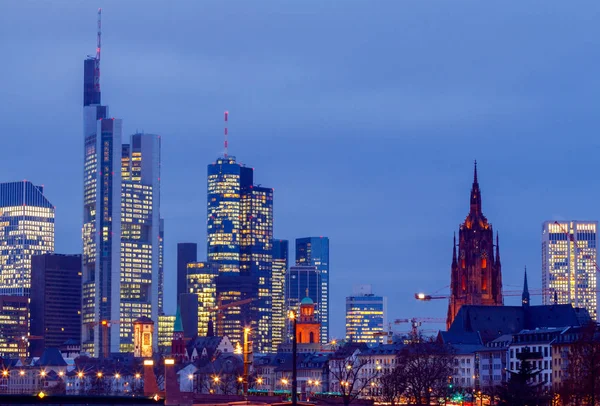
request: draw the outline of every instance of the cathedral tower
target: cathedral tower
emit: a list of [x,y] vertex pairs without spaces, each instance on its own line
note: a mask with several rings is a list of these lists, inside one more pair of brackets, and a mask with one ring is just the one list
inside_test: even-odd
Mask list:
[[503,305],[501,268],[498,238],[496,233],[496,248],[494,253],[494,236],[492,226],[482,212],[481,205],[481,195],[477,175],[477,165],[475,161],[474,178],[470,198],[470,210],[464,222],[459,229],[458,246],[455,235],[451,271],[451,294],[449,304],[447,320],[448,329],[462,305]]

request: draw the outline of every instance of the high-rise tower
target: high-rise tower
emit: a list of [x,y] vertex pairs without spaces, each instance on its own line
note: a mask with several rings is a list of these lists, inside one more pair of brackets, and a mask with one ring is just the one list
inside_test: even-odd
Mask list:
[[274,353],[278,346],[284,342],[287,315],[286,311],[285,296],[285,280],[289,263],[289,244],[288,240],[273,240],[272,285],[272,346]]
[[477,175],[477,167],[475,162],[473,185],[470,196],[470,210],[463,224],[460,225],[459,232],[458,251],[455,237],[454,241],[451,271],[451,293],[448,311],[447,326],[449,327],[462,305],[503,305],[501,267],[498,238],[496,234],[496,248],[494,254],[494,236],[492,226],[482,212],[481,195]]
[[542,227],[542,272],[543,304],[571,304],[575,307],[587,309],[592,319],[597,321],[597,273],[596,266],[598,249],[597,245],[598,235],[598,221],[546,221]]

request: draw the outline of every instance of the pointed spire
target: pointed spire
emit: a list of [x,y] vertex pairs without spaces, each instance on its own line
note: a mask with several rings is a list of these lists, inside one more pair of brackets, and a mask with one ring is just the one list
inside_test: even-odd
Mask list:
[[180,306],[178,305],[177,307],[175,320],[174,325],[174,332],[182,332],[184,331],[183,328],[180,311]]
[[208,326],[207,337],[213,337],[215,336],[214,331],[214,324],[212,320],[212,317],[209,317]]
[[475,215],[479,215],[482,213],[481,206],[481,195],[478,182],[477,168],[477,164],[475,160],[474,167],[474,175],[473,182],[470,199],[470,214]]
[[453,252],[452,263],[453,267],[457,265],[457,259],[456,242],[456,235],[454,232],[453,247]]
[[525,266],[524,277],[524,281],[522,297],[522,306],[524,307],[528,307],[530,303],[530,296],[528,288],[527,273],[526,267]]
[[496,234],[496,257],[495,261],[499,266],[500,262],[500,255],[499,244],[499,240],[498,231]]
[[476,184],[478,184],[477,169],[477,162],[475,159],[474,164],[474,179],[473,183]]

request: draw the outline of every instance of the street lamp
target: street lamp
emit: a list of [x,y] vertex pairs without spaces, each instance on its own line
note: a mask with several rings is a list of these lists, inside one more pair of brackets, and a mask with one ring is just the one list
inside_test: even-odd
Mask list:
[[294,310],[289,310],[289,318],[292,322],[293,327],[292,350],[293,359],[292,362],[292,385],[291,402],[292,406],[297,406],[297,316]]

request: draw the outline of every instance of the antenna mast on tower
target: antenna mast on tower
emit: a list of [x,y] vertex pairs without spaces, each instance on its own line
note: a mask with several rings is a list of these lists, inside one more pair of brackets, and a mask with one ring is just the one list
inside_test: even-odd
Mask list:
[[224,157],[227,158],[228,154],[228,111],[225,111],[224,114]]
[[100,69],[101,47],[101,15],[102,9],[100,8],[98,9],[97,36],[97,45],[95,61],[95,85],[96,91],[100,92]]

